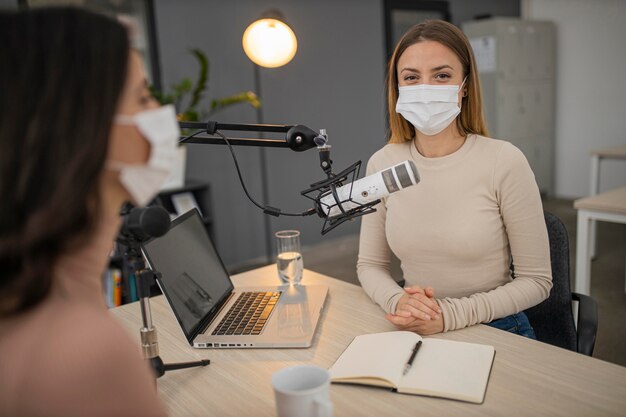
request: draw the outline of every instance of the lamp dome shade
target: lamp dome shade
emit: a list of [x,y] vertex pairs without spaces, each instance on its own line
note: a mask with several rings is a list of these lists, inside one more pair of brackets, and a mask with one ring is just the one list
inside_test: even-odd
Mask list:
[[297,39],[290,27],[280,20],[269,18],[265,18],[256,21],[247,27],[243,35],[242,43],[244,51],[249,58],[255,63],[260,66],[270,68],[280,67],[290,62],[295,55],[297,50]]

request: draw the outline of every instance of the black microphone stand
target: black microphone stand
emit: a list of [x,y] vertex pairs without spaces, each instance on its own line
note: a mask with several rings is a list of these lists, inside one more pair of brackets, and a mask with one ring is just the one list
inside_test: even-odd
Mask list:
[[158,272],[146,268],[140,249],[138,240],[132,237],[127,237],[123,243],[126,248],[126,256],[132,260],[131,269],[134,271],[140,304],[143,325],[140,330],[141,346],[144,359],[148,360],[155,374],[156,379],[163,376],[166,371],[201,366],[205,366],[210,364],[210,360],[203,360],[192,362],[169,364],[165,364],[159,355],[157,332],[152,322],[150,303],[150,288],[155,281]]

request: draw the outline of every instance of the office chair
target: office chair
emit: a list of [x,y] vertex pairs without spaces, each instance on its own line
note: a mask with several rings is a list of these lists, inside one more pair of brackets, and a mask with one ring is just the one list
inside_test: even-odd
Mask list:
[[[539,341],[591,356],[594,348],[598,323],[597,302],[589,296],[571,292],[570,285],[569,262],[569,244],[568,235],[564,225],[558,217],[548,212],[544,212],[549,239],[553,286],[548,298],[541,303],[525,311]],[[578,319],[575,325],[572,309],[572,300],[578,301]]]

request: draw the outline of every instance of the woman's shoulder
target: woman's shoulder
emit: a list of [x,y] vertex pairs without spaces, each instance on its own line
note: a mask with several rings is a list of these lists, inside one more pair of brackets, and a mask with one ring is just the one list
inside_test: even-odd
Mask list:
[[411,158],[410,147],[412,143],[411,140],[403,143],[389,143],[384,146],[373,154],[368,161],[368,171],[374,170],[377,171],[404,161]]
[[[68,371],[81,373],[88,369],[99,368],[108,361],[114,362],[120,366],[129,366],[133,363],[141,360],[140,350],[137,343],[134,343],[129,334],[114,318],[108,310],[84,306],[72,306],[65,311],[63,317],[58,317],[52,321],[51,326],[47,329],[50,353],[57,356],[59,360],[63,361],[68,352],[73,352],[71,360],[74,364],[79,365]],[[141,323],[137,323],[138,330]]]
[[[52,409],[67,411],[67,415],[80,415],[79,409],[86,415],[95,410],[109,410],[113,416],[118,411],[140,411],[143,407],[153,415],[162,415],[161,406],[153,390],[150,370],[141,356],[138,344],[133,342],[128,333],[106,310],[81,305],[64,308],[63,313],[51,318],[50,323],[41,336],[45,347],[30,365],[33,378],[26,378],[22,387],[32,393],[36,397],[48,396],[55,399],[54,404],[50,404]],[[119,403],[111,402],[111,398],[116,398]]]
[[496,188],[510,186],[513,184],[525,184],[528,186],[536,186],[534,175],[527,158],[521,150],[509,141],[489,138],[481,136],[476,136],[476,143],[481,152],[475,153],[491,160],[490,164],[483,164],[489,166],[492,171],[493,179]]
[[526,158],[521,150],[507,140],[499,139],[478,135],[474,135],[474,145],[478,150],[477,154],[493,160],[498,164],[504,164],[519,163],[521,162],[526,163]]

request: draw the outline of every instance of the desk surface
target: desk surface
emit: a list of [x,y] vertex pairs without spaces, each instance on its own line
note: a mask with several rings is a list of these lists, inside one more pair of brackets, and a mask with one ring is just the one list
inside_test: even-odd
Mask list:
[[575,200],[574,205],[575,209],[596,210],[622,214],[626,214],[626,187],[622,187],[617,189],[616,189],[592,196]]
[[[495,345],[496,355],[484,403],[480,405],[441,399],[393,393],[384,389],[345,385],[331,385],[331,394],[336,416],[443,416],[447,415],[480,416],[542,416],[593,416],[626,415],[626,368],[484,326],[480,325],[436,336],[440,338]],[[197,350],[188,346],[163,296],[153,298],[151,304],[153,319],[158,331],[161,357],[166,363],[191,361],[206,358],[212,359],[210,366],[169,372],[158,380],[158,389],[172,416],[276,416],[271,380],[272,373],[284,367],[299,364],[316,364],[328,369],[354,337],[360,334],[395,330],[384,318],[382,310],[370,300],[360,287],[305,270],[302,284],[323,284],[329,286],[329,295],[312,347],[307,349],[265,349]],[[236,286],[279,285],[275,266],[269,266],[234,276]],[[140,310],[138,302],[111,310],[139,344]]]
[[592,150],[590,154],[603,158],[626,159],[626,145],[621,145],[615,147],[600,149]]

